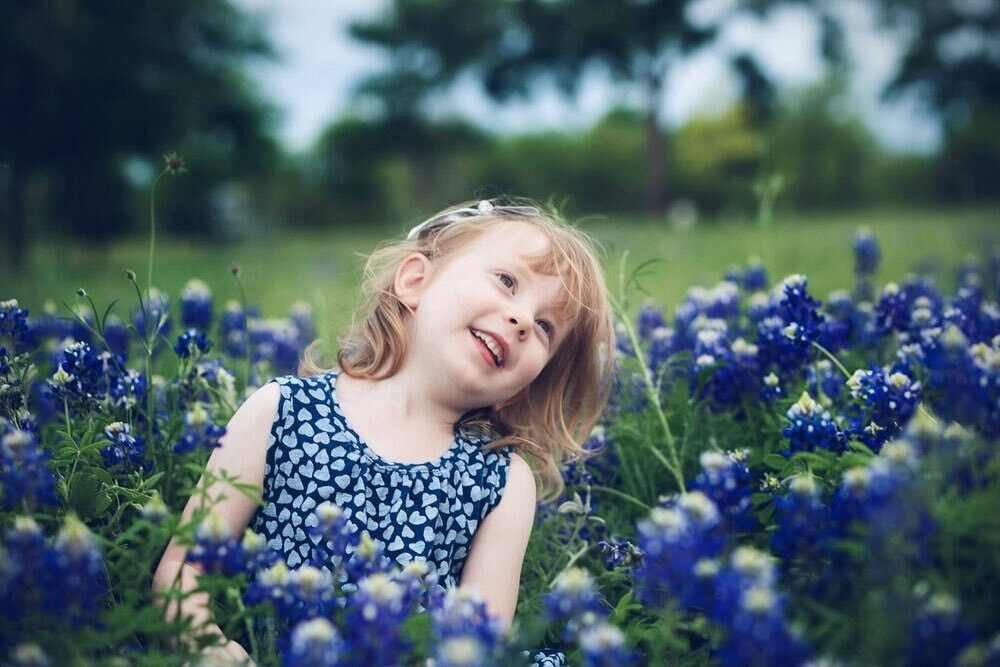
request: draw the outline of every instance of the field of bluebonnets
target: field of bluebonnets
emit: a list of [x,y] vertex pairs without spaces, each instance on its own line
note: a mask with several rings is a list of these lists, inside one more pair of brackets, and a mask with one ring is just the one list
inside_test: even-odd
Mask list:
[[[472,596],[443,592],[419,565],[391,570],[373,542],[343,565],[349,585],[314,564],[290,571],[255,534],[228,535],[212,517],[210,497],[192,523],[180,524],[180,511],[242,396],[274,375],[295,373],[301,349],[316,336],[311,311],[300,306],[278,321],[243,299],[220,305],[209,286],[193,279],[176,295],[150,288],[149,276],[128,275],[135,286],[133,303],[96,304],[81,290],[81,309],[31,314],[6,294],[0,312],[0,663],[19,665],[74,664],[179,665],[191,660],[197,647],[172,640],[199,630],[165,620],[150,592],[151,573],[170,536],[180,534],[207,575],[201,580],[226,635],[246,646],[259,664],[320,665],[392,664],[479,665],[521,664],[540,647],[559,649],[573,665],[669,664],[674,665],[1000,665],[1000,372],[1000,253],[958,267],[957,289],[944,294],[926,275],[882,284],[877,279],[881,251],[877,237],[861,231],[854,239],[855,280],[819,301],[805,275],[773,276],[757,261],[731,270],[714,285],[692,287],[673,313],[649,301],[620,320],[613,402],[587,446],[593,456],[566,466],[566,496],[541,508],[525,564],[516,629],[501,634]],[[317,507],[318,527],[331,553],[365,537],[344,533],[336,506]],[[621,313],[631,312],[645,267],[624,268],[617,300]]]

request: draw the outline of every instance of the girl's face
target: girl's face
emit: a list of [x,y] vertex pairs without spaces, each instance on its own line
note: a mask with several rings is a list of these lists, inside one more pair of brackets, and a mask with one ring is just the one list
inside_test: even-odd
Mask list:
[[541,274],[531,267],[549,251],[549,241],[541,231],[527,223],[513,221],[493,226],[451,256],[425,263],[426,273],[409,303],[414,312],[408,323],[411,361],[441,379],[441,384],[463,410],[502,405],[531,383],[552,357],[572,324],[561,317],[559,307],[565,296],[562,282],[558,276]]

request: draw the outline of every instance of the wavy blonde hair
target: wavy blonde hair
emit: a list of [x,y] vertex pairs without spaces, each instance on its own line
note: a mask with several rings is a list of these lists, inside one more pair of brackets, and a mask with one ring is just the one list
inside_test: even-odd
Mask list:
[[[460,426],[489,429],[496,437],[486,448],[511,446],[528,460],[538,478],[541,498],[550,499],[562,492],[561,463],[579,458],[583,444],[606,406],[614,345],[614,328],[605,281],[597,257],[597,245],[590,236],[565,222],[557,213],[535,207],[524,208],[519,200],[516,206],[498,206],[485,212],[468,214],[475,202],[460,203],[427,219],[435,223],[412,238],[391,241],[375,250],[367,259],[361,288],[362,298],[347,332],[339,339],[338,367],[350,376],[377,380],[390,377],[399,370],[408,351],[404,323],[408,310],[393,291],[395,269],[412,253],[422,253],[433,261],[446,261],[487,230],[514,221],[532,224],[549,240],[547,251],[533,260],[533,270],[560,278],[566,293],[558,308],[571,325],[556,352],[533,382],[500,408],[488,406],[463,416]],[[308,347],[299,370],[301,376],[329,372],[314,360],[317,341]],[[453,215],[456,211],[467,212],[463,217]]]

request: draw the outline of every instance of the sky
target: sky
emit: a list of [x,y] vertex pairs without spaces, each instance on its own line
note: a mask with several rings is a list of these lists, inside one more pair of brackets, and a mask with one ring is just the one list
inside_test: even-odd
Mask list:
[[[350,22],[375,16],[386,6],[384,0],[234,0],[236,4],[259,16],[279,55],[276,61],[253,64],[251,74],[281,113],[279,135],[292,150],[306,149],[332,120],[352,108],[351,92],[364,77],[380,70],[386,61],[382,52],[352,39],[346,30]],[[764,21],[748,15],[727,22],[717,42],[672,67],[660,109],[667,125],[677,126],[692,115],[722,111],[738,97],[738,82],[725,63],[730,55],[744,51],[753,53],[767,75],[781,87],[803,87],[822,78],[824,67],[818,53],[818,28],[806,10],[794,6],[772,11]],[[894,71],[900,55],[899,37],[880,27],[864,0],[832,0],[830,4],[845,22],[848,52],[853,66],[850,90],[851,108],[861,114],[880,142],[892,150],[931,151],[940,140],[937,124],[909,100],[888,104],[880,100],[879,92]],[[537,86],[530,99],[499,105],[489,99],[472,79],[460,81],[432,106],[435,113],[457,115],[501,132],[515,132],[589,127],[613,106],[632,101],[637,92],[612,82],[597,69],[586,74],[576,98],[567,101],[548,85]],[[692,20],[711,21],[736,0],[699,0],[692,7]]]

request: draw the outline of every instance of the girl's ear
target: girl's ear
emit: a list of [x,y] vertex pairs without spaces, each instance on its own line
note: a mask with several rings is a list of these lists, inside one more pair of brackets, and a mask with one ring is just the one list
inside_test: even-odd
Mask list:
[[394,277],[393,285],[395,293],[400,302],[412,310],[416,308],[423,292],[429,280],[431,267],[431,262],[426,256],[420,253],[412,253],[403,260],[397,268]]

